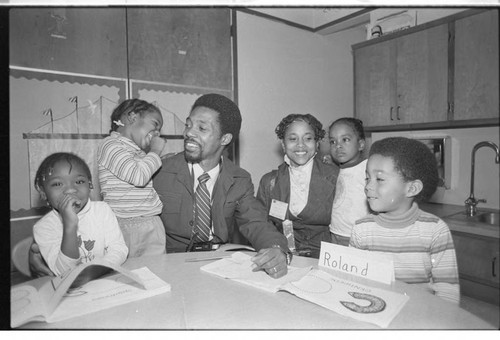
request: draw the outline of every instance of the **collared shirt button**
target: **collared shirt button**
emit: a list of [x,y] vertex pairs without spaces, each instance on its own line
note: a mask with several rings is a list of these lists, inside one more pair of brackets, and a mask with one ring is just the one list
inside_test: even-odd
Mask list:
[[193,220],[190,220],[189,223],[190,226],[193,226],[194,224]]

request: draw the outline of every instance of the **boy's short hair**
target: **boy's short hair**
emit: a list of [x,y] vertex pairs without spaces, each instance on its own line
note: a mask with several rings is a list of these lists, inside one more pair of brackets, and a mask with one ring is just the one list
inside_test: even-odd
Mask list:
[[203,95],[196,100],[191,109],[191,111],[198,107],[206,107],[219,113],[218,119],[221,131],[221,136],[229,132],[233,137],[228,145],[230,145],[238,136],[240,131],[242,119],[240,111],[237,105],[227,97],[213,93]]
[[89,182],[92,182],[92,177],[90,169],[84,160],[75,154],[71,153],[63,152],[57,152],[59,153],[54,153],[48,156],[43,160],[38,169],[35,177],[34,184],[36,189],[42,188],[44,184],[46,176],[48,176],[50,171],[58,162],[63,160],[67,162],[71,165],[72,163],[80,165],[83,169],[89,180]]
[[420,202],[425,201],[433,195],[437,187],[439,179],[436,159],[434,155],[426,145],[417,140],[401,137],[390,137],[374,142],[370,149],[369,156],[375,155],[379,155],[392,158],[394,163],[395,168],[402,176],[405,182],[416,180],[420,180],[423,184],[423,188],[419,194],[414,197],[415,202]]

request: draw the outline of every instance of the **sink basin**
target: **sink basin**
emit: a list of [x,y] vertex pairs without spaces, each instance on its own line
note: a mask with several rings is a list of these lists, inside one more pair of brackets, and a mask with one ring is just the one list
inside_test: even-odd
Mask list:
[[500,212],[489,212],[480,211],[474,216],[468,216],[463,212],[458,213],[445,217],[446,218],[463,221],[468,222],[477,223],[481,223],[491,225],[495,225],[499,226],[500,216]]
[[491,212],[486,212],[488,213],[483,213],[474,217],[480,222],[489,224],[494,225],[498,225],[499,223],[499,218],[500,214],[499,213]]

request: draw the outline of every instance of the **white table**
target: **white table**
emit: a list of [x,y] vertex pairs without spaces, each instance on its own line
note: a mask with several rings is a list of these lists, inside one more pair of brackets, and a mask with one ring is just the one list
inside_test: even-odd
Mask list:
[[[189,258],[212,257],[216,252],[181,253],[129,259],[123,266],[129,269],[133,269],[145,266],[165,281],[171,284],[171,291],[157,296],[115,307],[92,314],[51,324],[41,323],[27,323],[21,328],[68,329],[247,329],[379,329],[376,325],[358,321],[341,315],[285,292],[269,293],[203,272],[198,268],[210,262],[184,262]],[[396,329],[493,329],[493,326],[454,304],[443,300],[430,294],[418,286],[397,281],[394,290],[410,295],[410,299],[388,327]],[[294,257],[292,265],[299,267],[318,264],[316,259]]]

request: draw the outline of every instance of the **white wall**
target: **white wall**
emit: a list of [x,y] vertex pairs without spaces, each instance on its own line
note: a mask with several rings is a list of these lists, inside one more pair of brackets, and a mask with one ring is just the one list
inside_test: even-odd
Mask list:
[[365,37],[362,30],[348,31],[344,34],[340,33],[334,38],[328,38],[256,16],[238,12],[237,16],[238,68],[238,82],[239,104],[243,117],[242,130],[240,134],[240,165],[251,173],[256,189],[262,175],[278,166],[283,161],[279,142],[274,132],[276,126],[283,117],[291,113],[311,113],[321,121],[326,128],[331,121],[342,116],[353,116],[353,88],[351,44],[352,36]]
[[[471,153],[475,144],[482,141],[492,141],[499,146],[499,132],[498,127],[485,127],[483,128],[459,129],[401,132],[372,133],[372,140],[374,141],[391,136],[402,136],[410,138],[420,137],[447,136],[451,136],[451,187],[448,191],[440,187],[431,200],[432,202],[460,205],[463,205],[470,192],[471,166]],[[482,198],[486,199],[488,203],[479,203],[478,208],[485,207],[499,210],[500,204],[499,182],[500,178],[500,165],[495,163],[495,152],[490,148],[481,148],[476,152],[475,165],[475,170],[474,195],[477,199]]]

